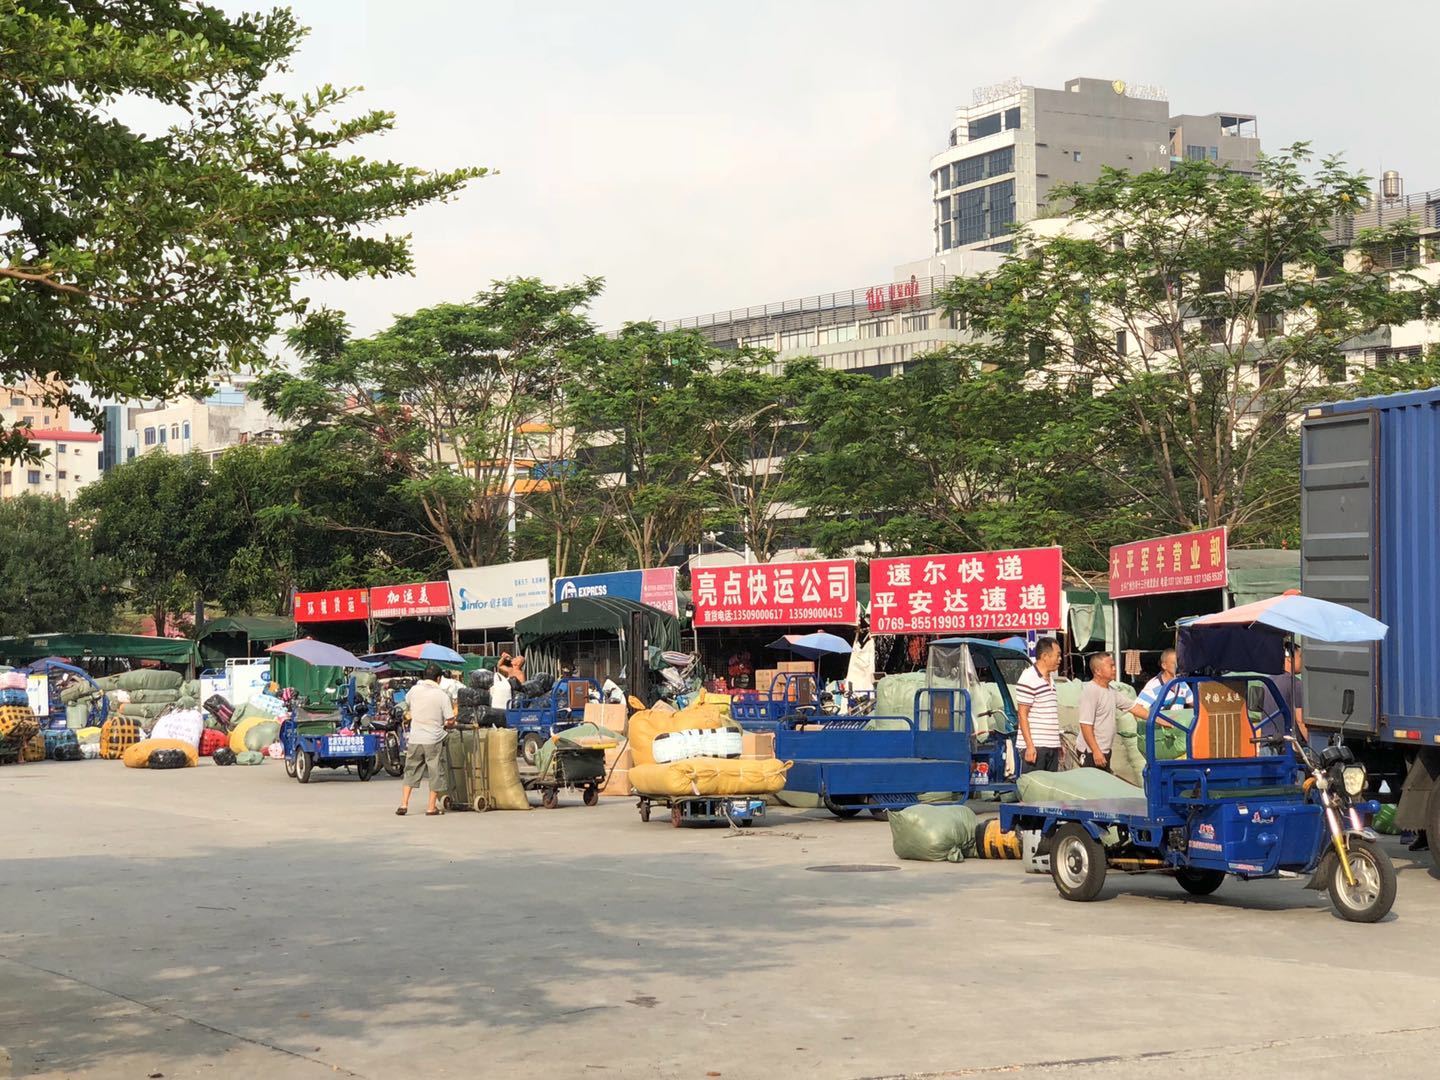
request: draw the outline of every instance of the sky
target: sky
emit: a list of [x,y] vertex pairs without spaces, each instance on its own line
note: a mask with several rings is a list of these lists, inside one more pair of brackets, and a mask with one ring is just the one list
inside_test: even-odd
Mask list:
[[[310,285],[313,298],[343,310],[360,335],[380,330],[396,315],[439,302],[463,301],[501,278],[532,275],[559,285],[598,275],[607,283],[591,314],[607,330],[630,321],[688,316],[886,282],[896,265],[931,254],[929,158],[945,147],[954,110],[977,87],[1018,75],[1026,84],[1057,88],[1077,75],[1165,87],[1173,113],[1256,113],[1263,145],[1272,150],[1304,138],[1371,174],[1397,168],[1410,192],[1440,188],[1440,147],[1423,104],[1434,95],[1428,36],[1412,31],[1431,22],[1432,0],[1391,0],[1378,19],[1331,0],[1161,3],[1096,0],[973,2],[969,0],[778,0],[730,3],[537,0],[292,0],[293,11],[311,29],[284,87],[364,86],[358,104],[397,113],[395,132],[362,145],[366,153],[432,168],[479,165],[495,170],[448,203],[415,211],[396,230],[412,233],[417,266],[413,278]],[[224,0],[229,10],[259,7],[255,0]]]

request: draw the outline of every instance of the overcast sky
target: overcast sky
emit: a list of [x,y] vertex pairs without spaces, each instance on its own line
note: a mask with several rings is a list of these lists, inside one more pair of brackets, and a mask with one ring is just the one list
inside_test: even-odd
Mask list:
[[978,86],[1018,75],[1028,84],[1058,88],[1077,75],[1163,86],[1174,112],[1254,112],[1267,149],[1305,138],[1375,175],[1388,167],[1402,171],[1408,192],[1440,187],[1440,141],[1435,138],[1430,0],[1395,0],[1374,10],[1322,0],[1190,2],[842,0],[701,3],[415,0],[294,0],[292,7],[312,32],[295,63],[295,83],[364,85],[361,103],[397,112],[397,131],[368,151],[425,166],[485,165],[499,173],[474,183],[454,202],[415,213],[403,225],[414,237],[418,273],[408,280],[316,285],[312,295],[345,310],[359,333],[380,329],[395,313],[470,296],[497,278],[530,274],[558,284],[601,275],[608,285],[593,314],[607,329],[632,320],[697,314],[887,281],[894,265],[930,254],[928,158],[945,146],[954,108]]

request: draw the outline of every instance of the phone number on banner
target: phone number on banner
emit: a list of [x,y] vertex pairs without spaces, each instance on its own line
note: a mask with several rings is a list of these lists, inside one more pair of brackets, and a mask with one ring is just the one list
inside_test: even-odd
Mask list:
[[840,607],[811,607],[801,606],[787,609],[753,609],[710,608],[702,612],[706,621],[718,623],[786,622],[797,623],[836,621],[845,618],[845,611]]
[[1037,630],[1052,629],[1047,624],[1049,616],[1046,612],[1017,612],[1013,613],[981,613],[931,616],[875,617],[872,629],[873,633],[882,634],[973,631],[999,631],[1033,629]]

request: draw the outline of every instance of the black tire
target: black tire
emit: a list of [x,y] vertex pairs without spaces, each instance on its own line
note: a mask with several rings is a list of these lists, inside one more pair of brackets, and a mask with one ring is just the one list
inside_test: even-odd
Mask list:
[[545,809],[555,809],[558,805],[558,788],[553,786],[547,786],[542,789],[542,804]]
[[520,756],[527,765],[534,766],[542,741],[539,735],[533,731],[524,735],[520,742]]
[[314,768],[314,756],[312,752],[297,750],[296,755],[296,770],[295,777],[300,783],[305,784],[309,782]]
[[289,755],[284,760],[286,774],[291,778],[295,778],[297,773],[296,762],[296,757],[300,751],[297,746],[295,750]]
[[852,819],[859,815],[864,808],[863,806],[838,803],[827,795],[823,797],[823,805],[837,817],[845,820]]
[[364,759],[357,763],[356,770],[358,778],[361,782],[365,782],[371,779],[377,770],[377,759],[373,757]]
[[449,795],[443,795],[439,800],[439,805],[441,810],[448,813],[455,809],[455,804],[452,800]]
[[739,820],[737,823],[740,828],[749,828],[753,823],[754,818],[745,818]]
[[1100,892],[1105,882],[1106,868],[1104,849],[1080,824],[1068,823],[1060,826],[1051,839],[1050,852],[1052,878],[1062,898],[1073,901],[1082,902],[1093,900]]
[[671,806],[671,826],[677,828],[681,827],[683,817],[683,813],[681,804],[677,802]]
[[888,821],[889,810],[885,808],[870,808],[869,813],[874,819],[882,821]]
[[1333,907],[1340,916],[1348,921],[1363,923],[1377,922],[1390,912],[1396,895],[1396,874],[1388,854],[1372,841],[1355,836],[1347,837],[1350,866],[1357,883],[1353,888],[1346,880],[1343,867],[1338,858],[1331,858],[1328,863],[1330,869],[1326,885]]
[[404,755],[401,749],[399,737],[395,732],[386,733],[384,744],[383,763],[384,770],[391,776],[399,778],[403,773],[404,767]]
[[651,808],[650,803],[646,800],[641,800],[638,804],[638,812],[642,822],[649,822],[651,817]]
[[1176,871],[1175,879],[1186,892],[1194,896],[1201,897],[1213,894],[1223,884],[1226,874],[1220,870],[1192,868],[1182,868]]
[[479,813],[484,812],[488,809],[488,800],[483,796],[477,796],[472,800],[471,807],[472,811]]
[[599,789],[593,786],[589,786],[584,789],[583,800],[585,806],[593,806],[597,804],[599,799]]

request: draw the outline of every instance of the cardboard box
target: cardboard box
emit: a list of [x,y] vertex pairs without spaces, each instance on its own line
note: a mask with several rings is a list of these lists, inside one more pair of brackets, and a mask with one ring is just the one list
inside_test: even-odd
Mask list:
[[773,732],[747,732],[742,733],[742,759],[770,759],[775,757],[775,736]]
[[629,745],[610,748],[605,751],[605,763],[607,772],[614,771],[628,771],[634,761]]
[[628,769],[616,769],[609,777],[607,782],[601,791],[602,796],[627,797],[632,794],[630,783],[628,779]]
[[622,734],[626,732],[628,716],[627,706],[619,703],[610,703],[588,702],[584,709],[584,721]]
[[815,665],[813,661],[788,661],[776,664],[776,670],[783,673],[813,673],[815,669]]

